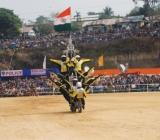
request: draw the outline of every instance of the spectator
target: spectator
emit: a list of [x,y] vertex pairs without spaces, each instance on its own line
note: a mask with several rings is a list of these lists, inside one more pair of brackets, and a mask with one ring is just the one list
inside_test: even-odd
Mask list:
[[[101,42],[99,41],[107,42],[115,40],[121,40],[129,38],[138,37],[147,37],[160,38],[160,27],[156,26],[156,27],[145,28],[141,29],[114,29],[111,31],[94,31],[87,31],[89,32],[84,31],[76,32],[72,32],[72,34],[73,42],[77,44],[84,43],[92,43]],[[45,36],[27,37],[23,38],[21,37],[13,39],[1,39],[0,42],[0,49],[8,49],[21,48],[19,49],[28,48],[49,47],[56,46],[65,45],[68,40],[69,34],[67,33],[63,33],[59,34],[52,34]]]

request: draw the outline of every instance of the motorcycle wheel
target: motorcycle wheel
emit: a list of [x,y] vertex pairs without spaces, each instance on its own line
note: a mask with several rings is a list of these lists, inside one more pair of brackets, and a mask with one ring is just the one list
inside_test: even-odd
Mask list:
[[78,102],[78,112],[81,113],[82,113],[82,103],[80,99]]
[[76,109],[74,105],[72,104],[70,107],[71,112],[75,113],[76,111]]

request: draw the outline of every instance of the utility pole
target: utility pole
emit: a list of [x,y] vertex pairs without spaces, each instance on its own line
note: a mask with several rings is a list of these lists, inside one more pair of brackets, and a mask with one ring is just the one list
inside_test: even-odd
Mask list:
[[77,12],[76,10],[76,16],[75,14],[74,19],[75,17],[77,22],[81,21],[81,16],[80,12]]

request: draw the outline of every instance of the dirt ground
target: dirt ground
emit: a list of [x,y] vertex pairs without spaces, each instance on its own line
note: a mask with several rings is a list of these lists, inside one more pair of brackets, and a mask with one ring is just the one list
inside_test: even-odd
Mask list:
[[64,100],[62,96],[29,97],[7,98],[0,98],[0,140],[160,140],[160,94],[151,93],[143,94],[124,94],[110,94],[88,95],[87,100],[86,110],[82,113],[70,113],[68,105]]

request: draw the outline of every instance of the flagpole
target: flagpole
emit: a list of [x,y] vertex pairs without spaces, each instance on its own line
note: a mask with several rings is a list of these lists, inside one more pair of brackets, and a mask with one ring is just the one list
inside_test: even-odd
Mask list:
[[43,69],[46,69],[46,57],[45,55],[43,62]]
[[64,52],[68,58],[69,57],[71,59],[75,56],[76,52],[74,45],[72,42],[72,38],[71,23],[71,7],[69,7],[63,11],[56,16],[56,20],[54,22],[54,29],[59,32],[63,31],[67,31],[65,32],[68,33],[69,37],[68,35],[69,39],[68,37],[68,42],[66,50]]
[[75,48],[73,43],[72,42],[71,32],[69,32],[69,37],[67,49],[67,55],[70,59],[74,57],[75,53]]

